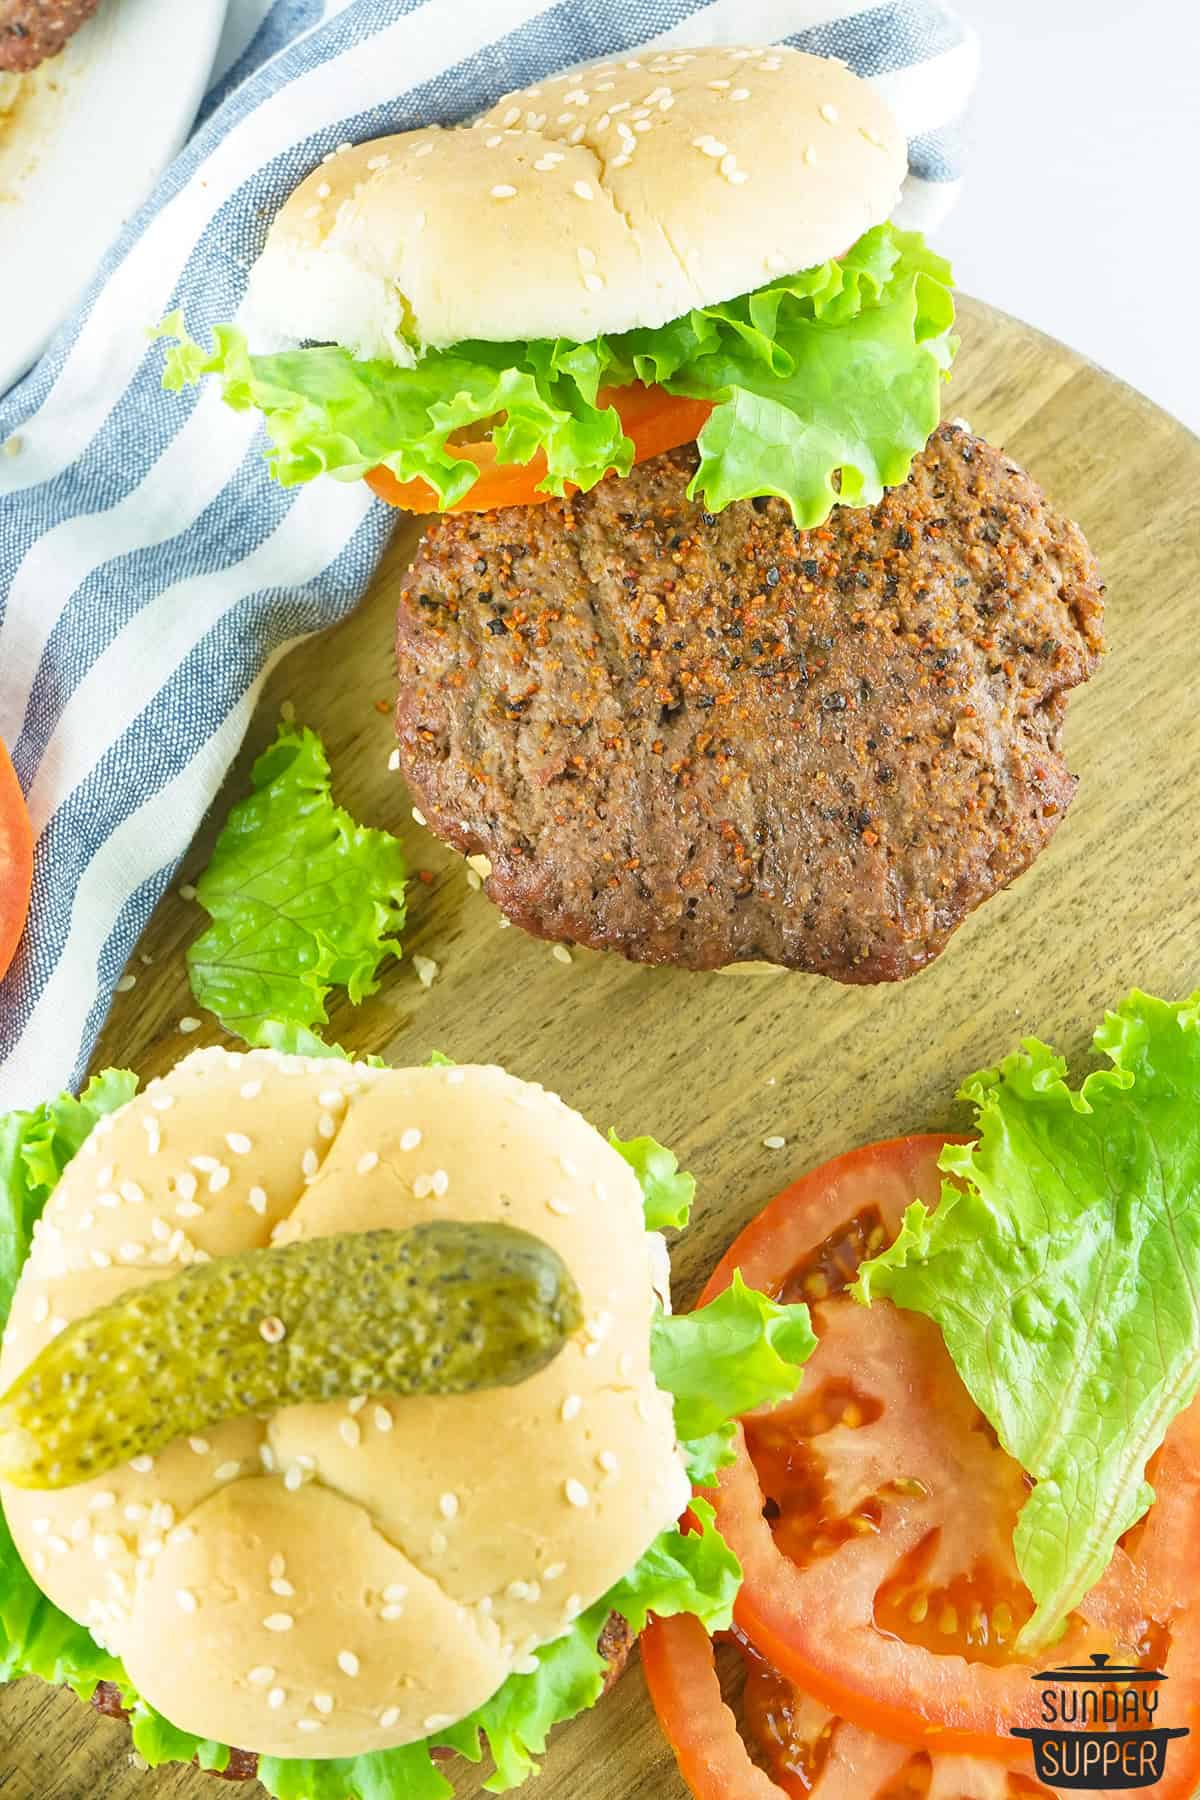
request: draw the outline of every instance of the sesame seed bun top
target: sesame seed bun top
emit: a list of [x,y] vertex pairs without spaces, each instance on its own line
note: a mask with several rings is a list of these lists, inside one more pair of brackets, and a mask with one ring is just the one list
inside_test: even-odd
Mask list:
[[840,63],[789,48],[675,50],[587,68],[508,95],[468,128],[418,130],[337,151],[303,182],[277,216],[251,280],[249,316],[259,328],[292,337],[342,343],[359,354],[412,362],[412,340],[438,347],[466,339],[574,338],[660,325],[695,306],[710,305],[840,254],[891,211],[906,167],[905,142],[897,123],[875,91]]
[[55,1493],[0,1488],[17,1549],[44,1593],[121,1657],[137,1689],[179,1728],[277,1756],[346,1756],[420,1739],[471,1711],[621,1577],[685,1506],[689,1490],[675,1442],[670,1399],[655,1387],[648,1359],[659,1238],[645,1233],[639,1185],[629,1167],[592,1127],[552,1095],[492,1067],[396,1069],[218,1050],[198,1051],[95,1130],[67,1171],[34,1238],[0,1356],[0,1386],[6,1386],[68,1320],[193,1261],[299,1239],[438,1219],[503,1220],[540,1235],[567,1260],[583,1297],[586,1327],[551,1364],[521,1386],[466,1395],[305,1404],[225,1423],[96,1479]]

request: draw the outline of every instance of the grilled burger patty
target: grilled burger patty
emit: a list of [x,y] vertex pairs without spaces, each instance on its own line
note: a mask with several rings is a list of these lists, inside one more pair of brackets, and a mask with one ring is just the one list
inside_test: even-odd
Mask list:
[[[598,1651],[608,1665],[603,1692],[607,1694],[623,1672],[632,1647],[633,1637],[624,1619],[616,1613],[610,1613],[597,1642]],[[101,1713],[116,1719],[127,1719],[129,1715],[122,1704],[120,1690],[114,1683],[100,1682],[93,1696],[92,1704]],[[255,1753],[233,1749],[226,1769],[219,1773],[227,1780],[250,1780],[257,1775],[258,1758]]]
[[19,73],[31,70],[44,61],[58,54],[71,36],[95,11],[99,0],[0,0],[0,71]]
[[837,509],[823,528],[800,531],[777,499],[737,503],[715,516],[685,497],[696,449],[674,450],[580,496],[530,508],[438,518],[425,534],[400,601],[397,726],[401,768],[431,828],[458,849],[490,858],[489,895],[514,922],[540,936],[618,950],[633,960],[709,969],[756,957],[855,983],[902,979],[929,963],[972,909],[1027,868],[1053,833],[1076,787],[1058,748],[1068,691],[1091,675],[1101,651],[1102,591],[1094,560],[1080,532],[1006,456],[963,430],[944,425],[914,464],[910,479],[872,509]]

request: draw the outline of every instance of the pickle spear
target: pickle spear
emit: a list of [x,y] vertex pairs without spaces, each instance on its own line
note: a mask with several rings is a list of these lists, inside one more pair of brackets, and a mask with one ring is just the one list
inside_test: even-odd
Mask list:
[[551,1361],[583,1320],[579,1292],[559,1254],[537,1237],[505,1224],[449,1222],[334,1236],[220,1258],[135,1289],[72,1324],[42,1350],[0,1399],[0,1479],[21,1488],[56,1489],[74,1485],[226,1419],[298,1403],[371,1395],[454,1394],[521,1383]]

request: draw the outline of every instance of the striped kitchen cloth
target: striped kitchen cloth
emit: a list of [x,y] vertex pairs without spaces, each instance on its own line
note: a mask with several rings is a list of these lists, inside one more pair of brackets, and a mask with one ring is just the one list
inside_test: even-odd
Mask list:
[[26,793],[37,839],[32,909],[23,944],[0,992],[0,1109],[31,1103],[81,1078],[122,968],[235,754],[267,670],[299,639],[343,617],[364,593],[392,520],[362,485],[326,481],[286,492],[268,479],[255,417],[230,413],[211,384],[183,397],[161,393],[162,348],[148,344],[145,327],[180,306],[193,330],[235,316],[268,219],[301,177],[340,142],[470,117],[503,93],[575,63],[654,46],[779,41],[844,59],[886,95],[909,135],[911,169],[900,220],[924,228],[935,225],[957,189],[960,121],[975,75],[975,39],[941,0],[303,0],[234,0],[216,71],[194,135],[107,257],[82,304],[36,368],[0,404],[0,436],[15,453],[0,457],[0,728]]

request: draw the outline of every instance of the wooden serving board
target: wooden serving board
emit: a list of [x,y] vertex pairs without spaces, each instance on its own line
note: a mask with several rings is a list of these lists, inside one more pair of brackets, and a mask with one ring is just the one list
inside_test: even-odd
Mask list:
[[[365,1005],[335,1009],[329,1031],[346,1046],[403,1064],[439,1048],[460,1060],[501,1060],[515,1073],[555,1086],[600,1127],[652,1133],[675,1148],[700,1181],[695,1223],[676,1251],[677,1290],[685,1300],[738,1228],[794,1175],[849,1146],[914,1130],[963,1127],[956,1084],[1034,1031],[1061,1046],[1078,1070],[1101,1011],[1135,984],[1172,998],[1200,985],[1200,441],[1146,400],[1057,343],[977,303],[962,302],[963,345],[945,408],[1012,453],[1085,528],[1109,583],[1109,655],[1091,685],[1072,699],[1065,740],[1081,789],[1060,832],[1033,870],[967,921],[937,964],[904,985],[853,990],[810,976],[710,976],[636,968],[615,957],[575,951],[569,966],[519,930],[500,930],[497,911],[468,885],[464,864],[413,823],[401,777],[390,772],[393,606],[416,530],[402,523],[369,599],[346,624],[295,651],[271,676],[244,748],[183,875],[204,867],[215,832],[288,698],[328,744],[338,797],[360,818],[401,835],[412,867],[433,873],[412,887],[404,956]],[[0,1800],[215,1800],[211,1777],[178,1767],[143,1775],[131,1766],[127,1730],[36,1682],[0,1693]],[[683,1792],[634,1667],[600,1708],[556,1734],[534,1793],[538,1800],[679,1800]],[[180,1034],[179,1018],[193,1012],[181,952],[203,924],[197,909],[172,893],[159,908],[130,967],[137,985],[116,999],[95,1062],[130,1064],[147,1077],[219,1033]],[[416,979],[410,953],[435,957],[441,971],[428,990]],[[460,1795],[475,1800],[480,1776],[461,1764]],[[779,1134],[787,1147],[767,1150],[762,1139]]]

